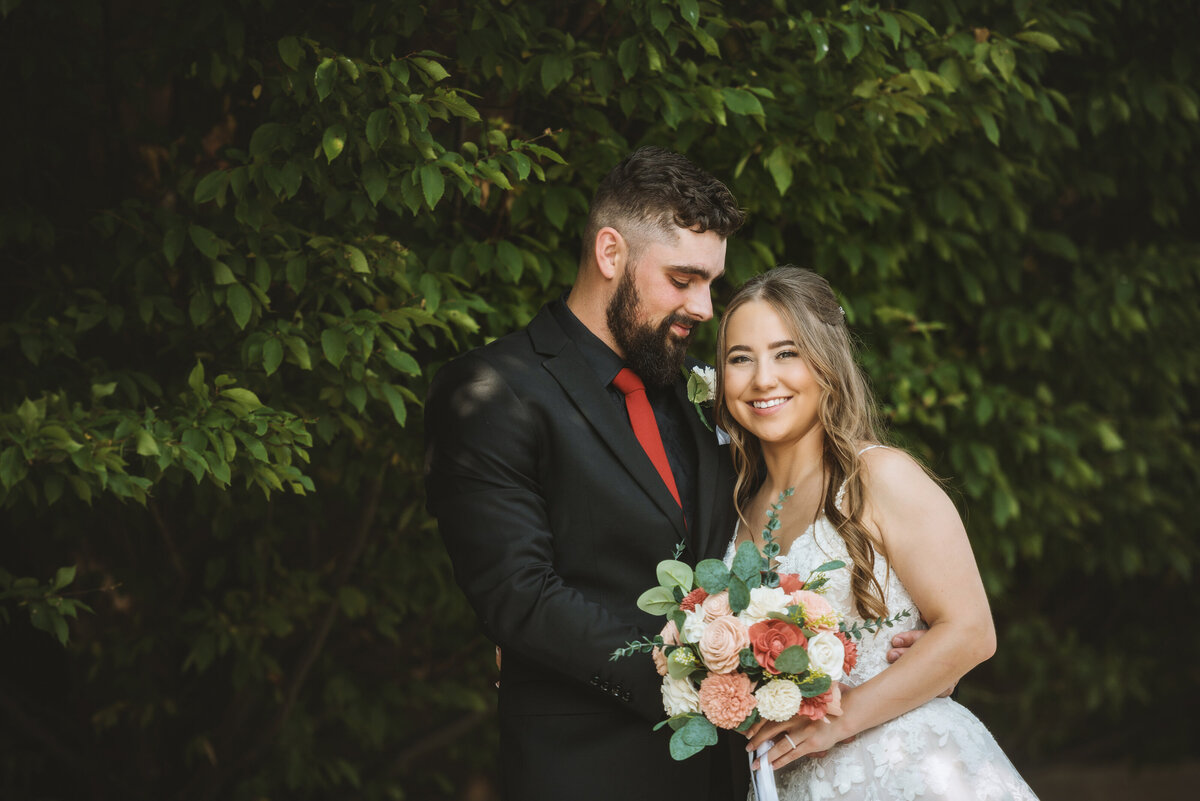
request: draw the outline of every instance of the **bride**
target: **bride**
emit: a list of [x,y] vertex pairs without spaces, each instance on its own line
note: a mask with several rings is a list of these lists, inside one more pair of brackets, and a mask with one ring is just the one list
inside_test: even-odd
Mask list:
[[841,682],[841,714],[816,722],[799,715],[784,723],[761,721],[748,732],[750,753],[766,742],[780,798],[789,801],[825,799],[1035,799],[984,725],[961,705],[938,694],[995,652],[995,633],[985,593],[962,522],[948,496],[906,452],[880,444],[870,392],[855,359],[843,312],[827,282],[809,270],[782,266],[747,281],[727,307],[718,336],[717,421],[730,436],[738,478],[734,497],[741,521],[730,545],[729,557],[741,542],[755,539],[756,525],[784,490],[795,489],[779,513],[779,570],[804,575],[830,559],[841,559],[848,567],[830,572],[825,597],[852,622],[912,610],[899,629],[930,628],[905,657],[889,667],[886,656],[893,630],[862,636],[856,666]]

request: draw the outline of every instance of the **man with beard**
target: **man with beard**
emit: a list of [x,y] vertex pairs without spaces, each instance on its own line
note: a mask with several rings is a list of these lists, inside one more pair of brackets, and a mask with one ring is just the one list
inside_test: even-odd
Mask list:
[[721,556],[734,528],[729,457],[685,397],[684,358],[696,325],[712,318],[711,285],[724,271],[726,240],[744,219],[727,187],[679,155],[657,148],[642,148],[617,165],[601,183],[591,206],[577,278],[567,298],[548,304],[527,327],[449,363],[435,378],[427,405],[427,495],[462,587],[488,636],[504,649],[499,711],[503,797],[523,801],[631,798],[745,799],[745,785],[731,765],[732,749],[708,749],[682,763],[669,757],[669,729],[651,730],[664,717],[659,678],[647,657],[610,661],[611,651],[656,630],[662,622],[636,609],[638,595],[656,583],[655,566],[682,544],[684,561]]

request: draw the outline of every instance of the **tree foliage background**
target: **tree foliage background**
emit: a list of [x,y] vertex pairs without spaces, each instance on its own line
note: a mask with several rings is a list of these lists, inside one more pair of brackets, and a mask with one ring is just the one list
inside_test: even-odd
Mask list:
[[[450,356],[520,326],[572,281],[588,198],[602,174],[634,146],[653,143],[677,149],[728,182],[749,213],[749,225],[730,243],[724,296],[749,275],[785,261],[814,266],[839,289],[894,435],[926,460],[959,498],[998,619],[1000,651],[960,691],[1026,770],[1062,761],[1180,759],[1198,748],[1193,576],[1199,555],[1189,501],[1197,485],[1200,281],[1197,57],[1183,0],[916,0],[905,4],[711,0],[287,2],[276,0],[0,0],[8,114],[0,221],[4,291],[0,297],[0,644],[0,795],[6,798],[426,798],[484,793],[494,754],[491,653],[457,591],[422,496],[421,400],[429,377]],[[711,329],[697,355],[712,358]]]

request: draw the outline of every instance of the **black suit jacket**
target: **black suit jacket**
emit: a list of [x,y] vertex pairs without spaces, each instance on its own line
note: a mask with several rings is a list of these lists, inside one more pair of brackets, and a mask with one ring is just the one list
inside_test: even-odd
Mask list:
[[663,620],[636,609],[636,597],[657,583],[654,567],[682,541],[688,544],[682,558],[692,563],[722,554],[734,526],[731,505],[732,470],[727,452],[691,409],[682,378],[674,390],[687,415],[697,447],[697,519],[689,525],[604,386],[547,307],[524,329],[448,363],[434,379],[427,405],[427,493],[459,581],[488,636],[504,648],[499,704],[502,774],[507,799],[651,798],[662,792],[685,793],[691,798],[745,798],[745,786],[733,787],[726,749],[713,747],[679,764],[668,756],[669,729],[652,732],[652,724],[664,718],[658,677],[647,655],[610,661],[612,650],[660,628]]

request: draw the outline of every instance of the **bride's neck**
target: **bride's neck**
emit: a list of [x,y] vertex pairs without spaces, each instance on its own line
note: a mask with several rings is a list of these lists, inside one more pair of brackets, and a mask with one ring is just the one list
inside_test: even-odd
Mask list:
[[763,443],[763,456],[767,474],[763,486],[768,493],[768,498],[775,498],[780,493],[790,488],[802,496],[811,494],[812,486],[823,483],[824,471],[820,440],[813,442],[803,440],[785,445],[778,445]]

